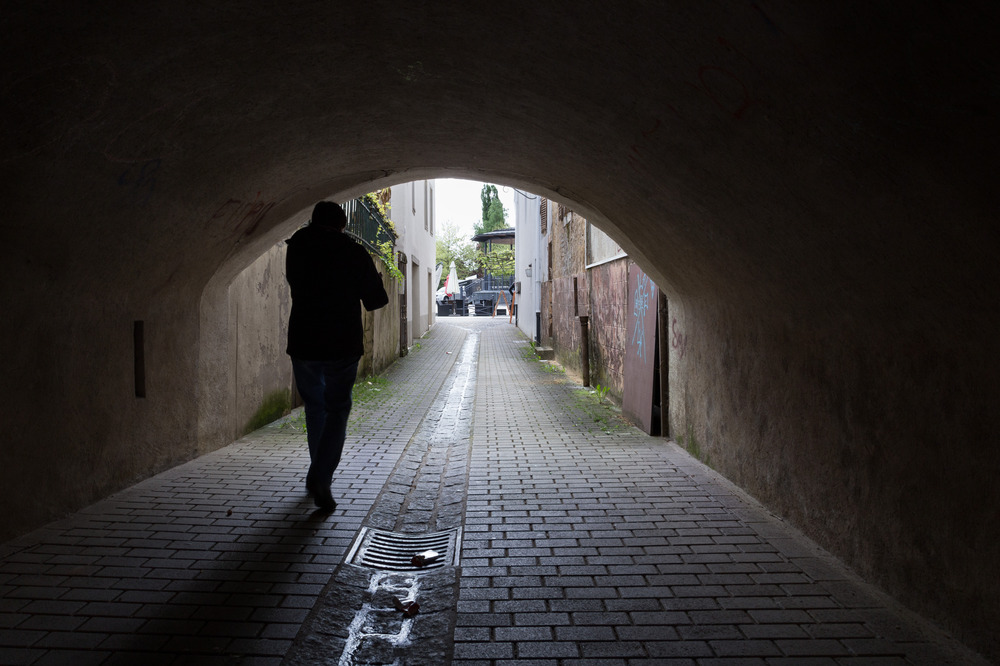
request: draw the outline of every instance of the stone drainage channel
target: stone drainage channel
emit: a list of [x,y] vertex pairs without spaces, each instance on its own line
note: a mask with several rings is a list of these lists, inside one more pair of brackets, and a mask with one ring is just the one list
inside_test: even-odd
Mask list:
[[[293,649],[287,654],[283,663],[382,666],[403,666],[447,662],[451,651],[458,587],[457,565],[466,496],[478,351],[479,331],[471,330],[439,393],[388,479],[344,563],[338,569]],[[438,556],[428,561],[413,561],[413,556],[432,549]]]

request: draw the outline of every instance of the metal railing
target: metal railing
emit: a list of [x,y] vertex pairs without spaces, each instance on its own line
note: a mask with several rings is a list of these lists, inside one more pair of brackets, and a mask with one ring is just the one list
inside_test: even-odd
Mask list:
[[394,246],[397,236],[379,210],[361,197],[347,202],[343,207],[347,217],[347,225],[345,231],[372,252],[380,253],[379,243],[388,242]]
[[487,291],[491,290],[500,291],[508,290],[514,278],[514,275],[496,275],[486,274],[481,280],[480,290]]

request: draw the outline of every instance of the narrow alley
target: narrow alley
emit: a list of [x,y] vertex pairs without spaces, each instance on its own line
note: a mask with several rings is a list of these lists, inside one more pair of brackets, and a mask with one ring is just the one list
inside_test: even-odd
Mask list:
[[[445,318],[355,404],[344,459],[332,486],[339,508],[330,516],[315,515],[302,483],[308,455],[297,412],[214,453],[196,459],[0,547],[0,664],[257,664],[530,665],[595,664],[965,664],[986,662],[860,580],[825,552],[669,441],[642,434],[552,366],[537,361],[527,340],[502,318]],[[429,548],[435,551],[422,565],[407,558]]]

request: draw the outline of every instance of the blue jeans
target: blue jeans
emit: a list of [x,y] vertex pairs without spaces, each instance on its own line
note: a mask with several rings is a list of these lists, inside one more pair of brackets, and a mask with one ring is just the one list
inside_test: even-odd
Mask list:
[[311,462],[306,482],[308,488],[318,487],[326,488],[330,486],[333,474],[340,461],[346,436],[346,428],[352,404],[351,394],[360,358],[355,357],[330,361],[306,361],[292,357],[292,364],[295,383],[304,403],[308,445]]

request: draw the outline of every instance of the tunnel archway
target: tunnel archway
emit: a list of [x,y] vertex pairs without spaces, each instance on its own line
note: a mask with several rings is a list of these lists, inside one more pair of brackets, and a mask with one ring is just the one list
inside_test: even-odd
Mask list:
[[[260,221],[261,233],[253,242],[242,243],[227,255],[220,258],[220,263],[205,285],[200,297],[200,330],[204,332],[200,337],[197,401],[199,411],[198,440],[214,446],[229,441],[244,432],[245,420],[226,397],[248,390],[234,375],[233,366],[241,362],[234,350],[247,322],[239,323],[234,303],[241,296],[232,292],[234,281],[243,275],[256,261],[293,234],[296,229],[308,222],[315,200],[302,198],[305,207],[283,220],[266,204],[259,207],[241,205],[223,206],[224,213],[232,218],[258,210],[265,212]],[[347,189],[320,198],[327,200],[345,202],[364,193],[411,182],[408,177],[402,179],[397,176],[356,183]],[[279,331],[272,330],[258,353],[252,354],[252,364],[284,365],[283,351],[273,347],[276,340],[269,338]],[[478,169],[461,173],[466,176],[486,179],[497,183],[510,176],[492,173],[486,165]],[[445,172],[431,169],[421,169],[421,178],[434,178],[439,172],[455,178],[456,171],[452,169]],[[268,284],[275,280],[280,267],[272,262],[264,279]],[[251,319],[249,325],[270,327],[259,316]],[[274,305],[270,303],[263,317],[275,319]],[[563,204],[582,210],[581,204],[562,198]],[[270,296],[258,285],[261,304]],[[289,202],[278,211],[293,210],[295,204]],[[653,267],[642,258],[638,256],[637,264]],[[550,192],[543,195],[555,199],[559,194]],[[322,193],[323,185],[310,189]],[[603,221],[604,228],[610,228],[610,222]],[[517,187],[536,187],[519,183]],[[271,259],[280,263],[281,257],[277,256]],[[245,302],[237,308],[243,309],[249,304]]]
[[[222,443],[200,426],[206,396],[193,390],[205,368],[226,362],[213,354],[213,294],[245,259],[269,245],[314,202],[427,176],[473,176],[552,195],[607,229],[671,295],[689,344],[679,369],[685,424],[714,466],[873,579],[993,653],[1000,589],[989,574],[997,558],[998,456],[995,225],[996,133],[991,112],[998,57],[989,49],[998,9],[985,1],[955,11],[928,3],[901,13],[889,1],[806,8],[792,3],[726,3],[506,4],[500,7],[443,7],[385,1],[336,8],[295,2],[278,8],[232,2],[92,11],[60,1],[43,14],[25,4],[7,16],[0,174],[5,185],[3,343],[12,355],[0,385],[9,440],[0,450],[9,536]],[[134,323],[144,322],[147,398],[136,400],[133,389]]]

